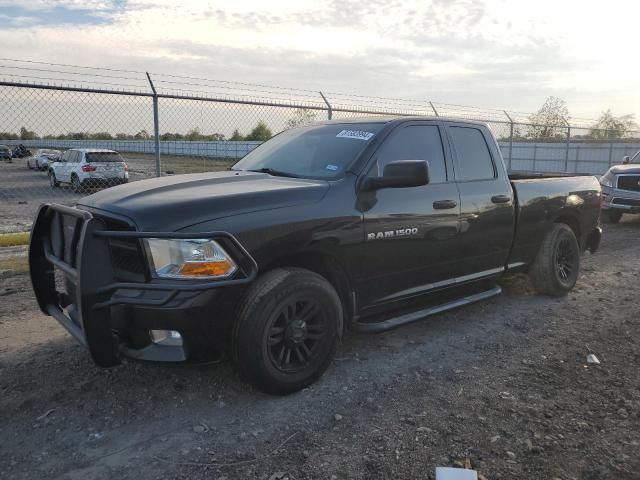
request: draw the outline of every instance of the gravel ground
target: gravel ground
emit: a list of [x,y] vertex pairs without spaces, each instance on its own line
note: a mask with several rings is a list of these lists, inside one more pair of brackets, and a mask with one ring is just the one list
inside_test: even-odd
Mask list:
[[[3,478],[128,479],[261,479],[434,478],[435,466],[462,465],[468,461],[487,479],[640,479],[640,355],[638,301],[640,273],[640,218],[633,217],[617,225],[606,225],[602,249],[596,256],[585,255],[577,289],[566,298],[552,299],[533,295],[525,278],[517,276],[503,280],[504,295],[381,335],[347,335],[325,377],[310,388],[282,399],[255,392],[237,377],[228,362],[202,367],[173,367],[128,363],[107,371],[94,367],[85,352],[52,320],[37,311],[26,275],[6,275],[0,279],[0,465]],[[586,355],[596,354],[602,364],[587,366]]]

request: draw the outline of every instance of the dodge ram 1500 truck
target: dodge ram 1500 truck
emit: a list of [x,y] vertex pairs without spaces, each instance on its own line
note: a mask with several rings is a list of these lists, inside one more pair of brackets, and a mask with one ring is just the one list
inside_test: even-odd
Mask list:
[[486,124],[452,119],[411,117],[329,121],[285,131],[253,150],[228,171],[155,178],[112,188],[81,199],[75,208],[52,204],[42,205],[34,223],[29,255],[32,283],[41,311],[56,318],[88,350],[97,366],[109,367],[126,357],[145,361],[208,362],[228,351],[241,375],[264,391],[283,395],[300,389],[315,381],[328,367],[344,328],[375,333],[498,294],[496,279],[507,271],[526,270],[538,292],[551,296],[569,293],[578,278],[581,252],[598,250],[601,189],[595,177],[532,178],[507,175],[498,145]]

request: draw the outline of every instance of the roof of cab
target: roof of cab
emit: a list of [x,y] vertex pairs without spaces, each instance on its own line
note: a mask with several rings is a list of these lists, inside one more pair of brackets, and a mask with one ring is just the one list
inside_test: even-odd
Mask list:
[[70,151],[77,151],[85,153],[119,153],[115,151],[107,149],[85,148],[71,148]]
[[486,122],[461,118],[434,116],[370,116],[366,117],[362,117],[343,119],[334,119],[315,122],[318,124],[351,124],[374,123],[399,123],[407,121],[440,121],[464,123],[487,126]]

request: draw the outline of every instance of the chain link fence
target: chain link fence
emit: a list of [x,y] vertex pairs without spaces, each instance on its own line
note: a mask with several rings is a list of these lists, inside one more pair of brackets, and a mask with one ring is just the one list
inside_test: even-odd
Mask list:
[[[499,142],[506,165],[511,171],[601,174],[611,165],[640,150],[640,132],[627,132],[622,136],[581,125],[530,125],[522,114],[445,104],[317,92],[155,74],[122,76],[94,73],[90,85],[50,85],[55,78],[27,76],[31,81],[13,78],[0,81],[0,143],[1,172],[0,179],[0,233],[28,230],[37,207],[45,201],[72,204],[82,196],[124,181],[133,182],[158,176],[226,170],[259,144],[284,129],[320,120],[378,116],[421,115],[463,118],[485,121],[489,124]],[[102,156],[99,163],[79,163],[82,157],[73,153],[73,149],[97,149],[117,152],[119,156]],[[98,152],[84,151],[95,159]],[[107,76],[115,83],[104,81]],[[6,150],[12,151],[10,160]]]

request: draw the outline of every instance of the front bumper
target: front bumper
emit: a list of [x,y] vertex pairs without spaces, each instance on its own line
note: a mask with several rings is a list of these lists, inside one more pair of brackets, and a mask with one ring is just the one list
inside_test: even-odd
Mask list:
[[601,207],[605,210],[613,210],[620,211],[624,213],[640,213],[640,192],[619,189],[606,186],[602,186],[603,203]]
[[[257,265],[250,255],[231,234],[224,232],[182,233],[170,232],[143,232],[127,230],[110,230],[105,220],[87,211],[54,204],[45,204],[40,207],[32,229],[29,257],[29,264],[32,284],[40,309],[46,314],[52,316],[80,343],[88,349],[92,358],[97,365],[105,367],[117,365],[122,357],[153,361],[207,361],[205,351],[216,333],[212,325],[216,319],[212,318],[211,305],[220,300],[236,287],[251,282],[257,274]],[[138,241],[142,238],[211,238],[222,244],[226,251],[233,256],[239,268],[232,278],[218,281],[158,279],[144,273],[134,281],[122,279],[113,255],[112,241]],[[149,330],[173,330],[179,332],[183,340],[182,345],[165,345],[152,342]],[[56,272],[60,277],[56,283]]]

